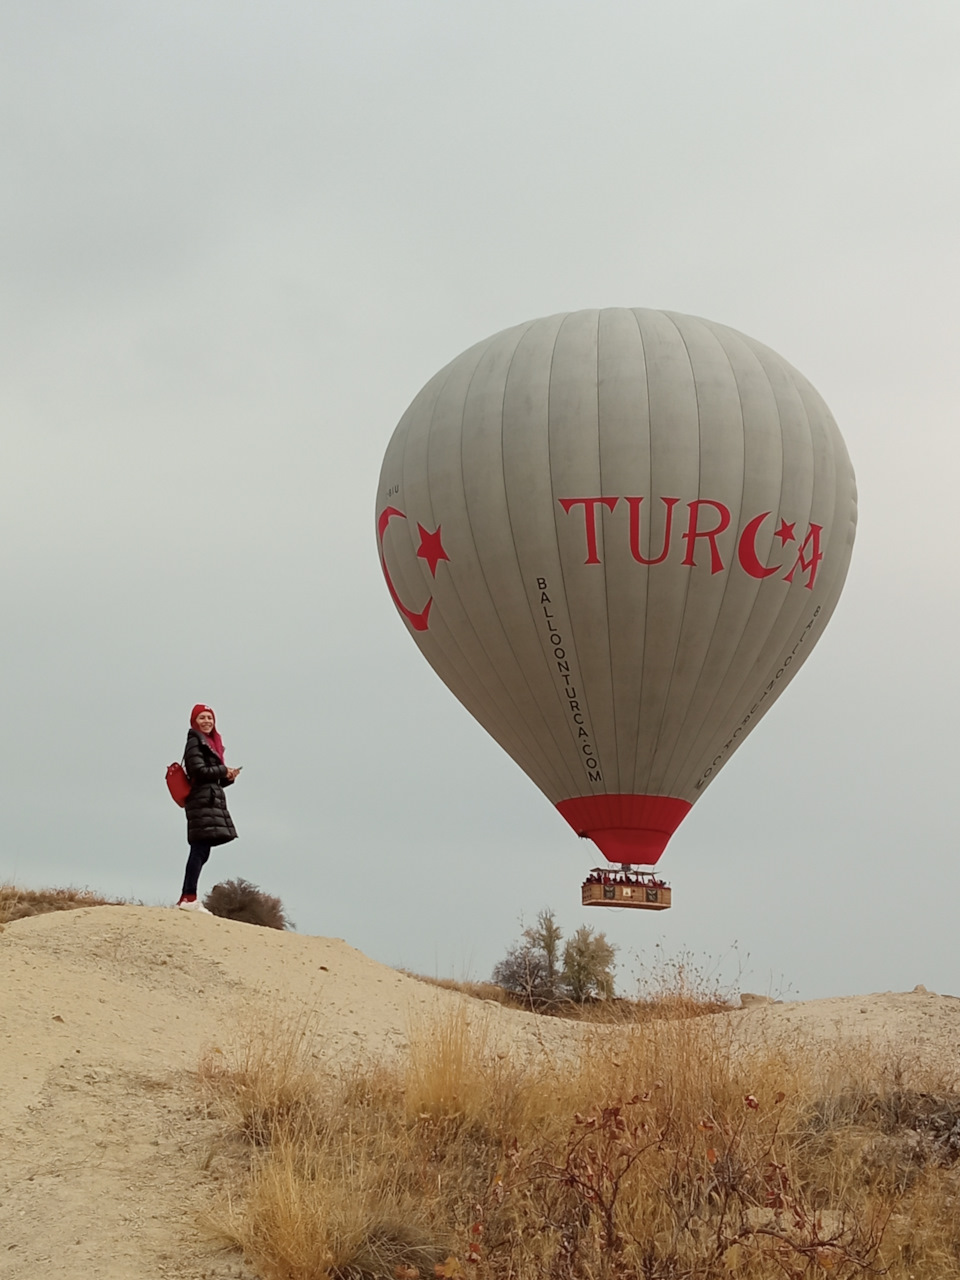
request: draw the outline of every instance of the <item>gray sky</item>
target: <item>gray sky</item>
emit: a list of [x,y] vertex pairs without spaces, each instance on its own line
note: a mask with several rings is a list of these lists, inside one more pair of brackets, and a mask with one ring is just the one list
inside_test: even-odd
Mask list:
[[[195,700],[214,705],[231,762],[246,766],[230,802],[242,839],[214,855],[201,885],[239,874],[282,896],[301,930],[340,936],[377,959],[430,973],[485,977],[525,920],[551,904],[565,928],[597,924],[621,947],[622,986],[656,947],[715,958],[747,987],[804,997],[914,986],[960,991],[955,761],[958,705],[957,416],[960,334],[960,9],[954,0],[748,0],[275,2],[36,3],[0,5],[0,432],[1,876],[29,885],[74,883],[155,902],[176,900],[185,852],[184,822],[162,784]],[[492,332],[540,314],[592,306],[653,306],[706,316],[764,341],[805,372],[834,410],[859,476],[861,523],[846,591],[815,655],[680,828],[661,864],[676,892],[669,914],[582,912],[577,885],[593,860],[548,802],[448,693],[405,634],[380,577],[372,514],[380,460],[396,421],[422,384],[459,351]]]

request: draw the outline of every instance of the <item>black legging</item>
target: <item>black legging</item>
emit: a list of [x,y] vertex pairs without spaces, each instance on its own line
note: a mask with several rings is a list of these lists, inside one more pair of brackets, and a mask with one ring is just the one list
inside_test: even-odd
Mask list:
[[191,843],[185,873],[182,891],[182,897],[196,897],[200,871],[210,857],[211,847],[210,843]]

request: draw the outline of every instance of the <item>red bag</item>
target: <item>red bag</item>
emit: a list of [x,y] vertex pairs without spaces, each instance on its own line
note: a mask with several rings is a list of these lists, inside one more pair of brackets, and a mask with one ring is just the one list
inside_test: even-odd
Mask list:
[[191,791],[191,783],[181,763],[173,763],[167,767],[166,776],[166,783],[171,796],[178,806],[183,807]]

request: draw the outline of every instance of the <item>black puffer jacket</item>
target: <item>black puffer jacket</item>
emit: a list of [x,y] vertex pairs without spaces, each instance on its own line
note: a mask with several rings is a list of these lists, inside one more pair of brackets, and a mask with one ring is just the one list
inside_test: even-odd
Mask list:
[[237,838],[237,833],[227,808],[223,787],[233,784],[227,777],[227,768],[212,749],[195,730],[191,729],[187,736],[184,759],[186,772],[191,782],[191,791],[185,803],[189,844],[206,843],[213,846],[225,844]]

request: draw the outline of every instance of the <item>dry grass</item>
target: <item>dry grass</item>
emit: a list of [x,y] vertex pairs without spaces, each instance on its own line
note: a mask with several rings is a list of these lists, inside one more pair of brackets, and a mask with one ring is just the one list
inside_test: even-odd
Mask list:
[[725,993],[693,985],[684,980],[670,985],[658,978],[657,986],[634,1000],[622,996],[606,1000],[592,999],[582,1003],[567,999],[559,999],[533,1006],[525,999],[492,982],[459,981],[447,978],[434,978],[402,970],[408,977],[445,990],[456,991],[471,998],[519,1010],[572,1020],[615,1025],[700,1017],[713,1013],[728,1012],[737,1006],[736,1000]]
[[129,905],[123,900],[107,899],[87,888],[70,888],[27,890],[8,883],[0,884],[0,924],[45,913],[103,905]]
[[942,1079],[906,1079],[901,1064],[885,1065],[866,1049],[810,1050],[789,1041],[761,1049],[736,1048],[727,1019],[678,1019],[586,1033],[568,1061],[497,1054],[462,1010],[416,1030],[405,1057],[338,1079],[319,1071],[309,1026],[261,1030],[238,1056],[214,1055],[203,1064],[200,1080],[235,1144],[237,1182],[212,1227],[221,1239],[239,1246],[267,1280],[406,1280],[437,1275],[475,1280],[765,1280],[886,1274],[896,1280],[951,1280],[960,1276],[960,1216],[956,1212],[960,1147],[960,1096]]

